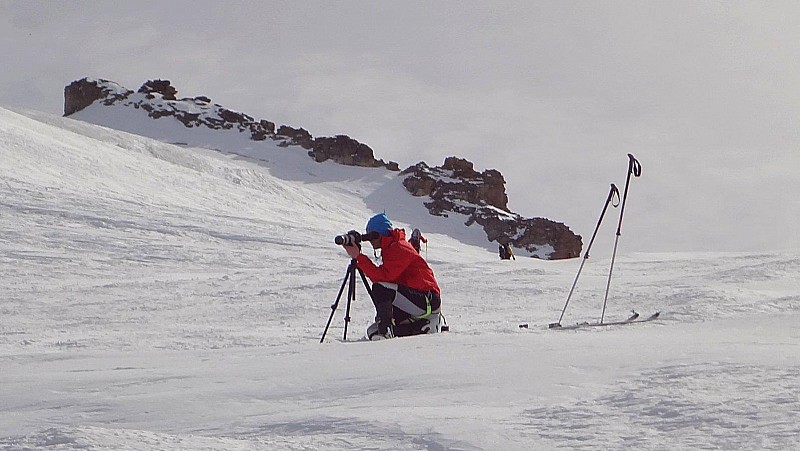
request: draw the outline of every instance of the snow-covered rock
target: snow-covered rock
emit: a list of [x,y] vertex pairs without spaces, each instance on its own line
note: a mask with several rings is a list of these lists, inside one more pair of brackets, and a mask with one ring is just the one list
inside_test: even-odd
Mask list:
[[564,224],[544,218],[525,218],[509,210],[507,206],[508,198],[505,191],[505,180],[498,170],[487,170],[482,173],[475,171],[471,162],[455,157],[448,157],[442,166],[432,168],[423,162],[408,168],[401,173],[406,176],[403,183],[407,190],[415,196],[427,196],[431,200],[424,203],[432,215],[445,216],[454,213],[467,216],[466,225],[479,224],[486,232],[488,240],[503,244],[507,243],[527,251],[531,256],[548,259],[561,259],[577,257],[581,253],[582,242],[581,237],[575,234]]

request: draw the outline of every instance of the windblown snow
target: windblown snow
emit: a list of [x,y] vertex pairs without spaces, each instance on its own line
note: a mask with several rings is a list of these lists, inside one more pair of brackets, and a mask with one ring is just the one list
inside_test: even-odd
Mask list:
[[[193,450],[304,449],[488,450],[541,449],[784,449],[796,447],[800,429],[800,280],[800,256],[796,253],[694,253],[650,254],[627,248],[622,234],[605,318],[622,319],[633,309],[644,315],[661,310],[661,320],[644,324],[575,331],[548,331],[547,324],[558,319],[580,261],[501,260],[481,242],[485,237],[454,219],[435,218],[406,194],[394,172],[314,162],[302,152],[214,135],[218,142],[202,144],[179,136],[161,137],[179,146],[79,121],[32,112],[0,111],[0,449],[189,449]],[[384,209],[400,228],[420,227],[430,241],[423,251],[442,285],[445,316],[452,332],[377,342],[358,342],[375,313],[362,285],[351,307],[347,341],[343,340],[345,298],[337,307],[325,344],[318,343],[349,263],[344,251],[333,243],[333,236],[363,227],[369,216]],[[588,259],[563,323],[599,319],[610,261]],[[613,246],[614,220],[603,225],[594,246]]]

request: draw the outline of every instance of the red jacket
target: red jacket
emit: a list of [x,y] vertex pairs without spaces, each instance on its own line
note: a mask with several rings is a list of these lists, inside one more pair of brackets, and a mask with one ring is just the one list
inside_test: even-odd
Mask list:
[[431,269],[423,259],[405,238],[405,231],[401,229],[393,229],[390,236],[382,236],[380,246],[383,263],[378,268],[364,253],[357,256],[358,267],[373,282],[387,282],[405,286],[422,291],[434,291],[441,295],[439,286]]

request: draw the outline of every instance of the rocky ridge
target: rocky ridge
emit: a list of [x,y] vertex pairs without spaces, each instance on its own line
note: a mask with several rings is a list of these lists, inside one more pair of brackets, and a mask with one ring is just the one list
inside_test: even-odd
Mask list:
[[[108,80],[83,78],[65,86],[64,116],[69,116],[97,102],[103,105],[117,105],[144,110],[152,119],[173,118],[188,128],[204,127],[214,130],[234,130],[247,135],[253,141],[274,140],[281,147],[299,147],[307,151],[308,155],[317,162],[329,160],[345,165],[367,167],[380,167],[399,172],[399,164],[376,159],[370,147],[345,135],[330,137],[314,137],[305,129],[276,124],[267,120],[257,120],[248,115],[224,108],[205,96],[178,99],[176,90],[168,80],[149,80],[135,92]],[[544,218],[525,218],[508,210],[504,178],[500,172],[493,169],[477,172],[470,161],[449,156],[441,167],[431,167],[422,161],[400,172],[405,187],[412,196],[429,198],[423,203],[432,215],[446,217],[453,215],[464,215],[466,226],[479,225],[485,230],[488,240],[526,250],[530,256],[546,259],[562,259],[580,256],[582,244],[581,237],[573,233],[566,225]]]
[[338,163],[354,166],[371,167],[384,167],[390,170],[399,171],[397,162],[386,162],[374,158],[374,152],[370,147],[345,135],[333,137],[314,138],[307,130],[283,125],[276,129],[276,123],[266,120],[257,120],[246,114],[230,110],[212,102],[209,97],[177,98],[177,89],[172,86],[169,80],[151,80],[146,82],[135,92],[109,80],[84,78],[73,82],[65,87],[64,116],[68,116],[87,107],[96,101],[108,106],[118,104],[133,108],[144,110],[153,120],[171,116],[188,128],[205,127],[214,130],[237,130],[241,133],[249,134],[250,138],[255,141],[270,139],[277,141],[280,147],[299,146],[307,150],[310,157],[320,162],[330,159]]

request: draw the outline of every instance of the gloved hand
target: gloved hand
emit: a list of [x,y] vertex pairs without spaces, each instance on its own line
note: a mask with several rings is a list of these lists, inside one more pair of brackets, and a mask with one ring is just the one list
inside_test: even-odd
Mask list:
[[357,256],[361,253],[359,247],[355,245],[346,245],[344,246],[343,246],[348,255],[352,258],[357,258]]

